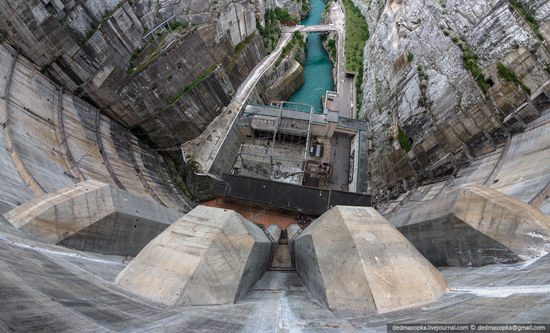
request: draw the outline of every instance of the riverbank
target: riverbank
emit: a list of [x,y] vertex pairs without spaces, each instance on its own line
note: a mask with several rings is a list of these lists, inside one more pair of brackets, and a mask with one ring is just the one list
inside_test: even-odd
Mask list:
[[[317,33],[310,33],[307,37],[307,51],[306,62],[304,68],[304,85],[288,100],[292,102],[301,103],[312,105],[317,113],[323,113],[322,99],[327,90],[334,90],[333,68],[333,64],[327,52],[323,46],[321,35]],[[306,26],[319,25],[325,8],[325,1],[321,0],[312,0],[310,14],[300,23]]]

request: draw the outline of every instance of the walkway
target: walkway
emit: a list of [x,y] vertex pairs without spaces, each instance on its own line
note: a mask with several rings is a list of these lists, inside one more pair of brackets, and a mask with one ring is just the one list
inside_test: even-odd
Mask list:
[[212,123],[207,128],[200,136],[183,144],[182,148],[184,152],[192,157],[200,166],[202,172],[208,172],[211,168],[212,164],[221,148],[227,135],[237,119],[240,112],[257,83],[266,71],[270,69],[279,57],[284,47],[288,44],[293,35],[284,31],[274,51],[260,62],[254,69],[245,81],[241,85],[235,94],[232,101]]

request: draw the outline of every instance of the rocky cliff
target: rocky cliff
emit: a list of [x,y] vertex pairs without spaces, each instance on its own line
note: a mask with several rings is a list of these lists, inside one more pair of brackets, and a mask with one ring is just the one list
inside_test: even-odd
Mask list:
[[363,102],[359,115],[369,122],[371,132],[370,171],[370,186],[381,197],[393,196],[420,182],[427,182],[456,173],[470,162],[473,157],[492,151],[512,133],[523,130],[527,122],[537,117],[548,104],[550,55],[547,48],[550,2],[542,0],[529,2],[513,1],[461,1],[395,0],[370,2],[354,1],[365,16],[372,34],[364,50],[364,69]]
[[1,0],[0,5],[0,27],[9,43],[19,49],[22,54],[41,67],[41,71],[71,92],[90,101],[120,123],[147,137],[153,146],[162,147],[174,146],[198,135],[230,100],[237,87],[265,54],[262,44],[256,36],[256,19],[263,20],[264,6],[262,2],[238,1],[128,1],[124,0],[72,1],[25,1]]
[[268,104],[274,101],[283,101],[289,99],[304,83],[304,67],[306,59],[307,45],[307,38],[306,34],[300,33],[295,33],[289,44],[283,50],[281,55],[277,60],[273,69],[267,71],[260,80],[258,85],[253,93],[253,101],[264,104]]
[[266,9],[280,8],[284,8],[288,10],[292,15],[303,17],[307,16],[309,12],[311,7],[310,0],[263,0],[265,4]]

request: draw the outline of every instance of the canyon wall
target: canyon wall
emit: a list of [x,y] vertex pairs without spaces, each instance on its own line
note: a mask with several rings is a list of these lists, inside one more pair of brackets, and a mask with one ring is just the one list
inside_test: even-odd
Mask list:
[[173,147],[197,136],[229,102],[233,93],[265,54],[260,38],[256,34],[256,19],[263,20],[264,4],[245,1],[117,1],[113,0],[52,2],[1,0],[0,5],[0,34],[60,86],[90,102],[125,127],[130,128],[155,147]]
[[[418,183],[433,181],[456,173],[475,157],[493,151],[513,133],[524,130],[528,122],[538,117],[541,111],[548,106],[550,56],[547,48],[550,2],[544,0],[529,2],[491,0],[487,1],[459,1],[392,0],[370,2],[354,1],[367,19],[371,36],[364,49],[364,68],[363,101],[359,116],[369,122],[372,148],[370,152],[370,184],[374,194],[380,198],[397,195]],[[537,20],[530,20],[525,12],[531,9]]]

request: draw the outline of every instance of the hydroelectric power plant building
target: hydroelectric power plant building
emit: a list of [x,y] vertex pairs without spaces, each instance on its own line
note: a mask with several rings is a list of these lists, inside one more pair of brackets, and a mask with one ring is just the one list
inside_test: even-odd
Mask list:
[[[411,332],[440,330],[541,332],[550,326],[550,0],[433,1],[289,0],[265,1],[231,0],[148,1],[142,0],[0,0],[0,332]],[[333,69],[328,84],[308,97],[323,106],[290,101],[312,71],[312,54],[319,51]],[[310,40],[308,34],[322,34]]]

